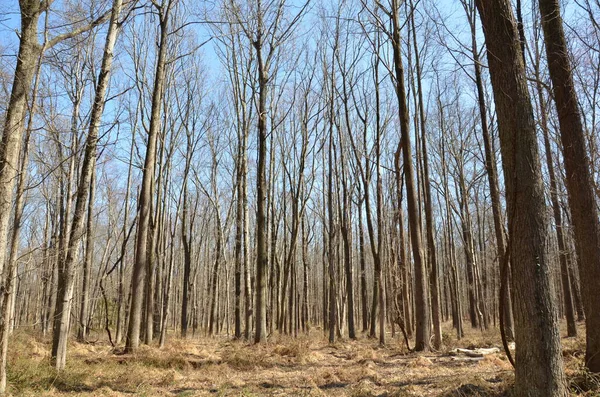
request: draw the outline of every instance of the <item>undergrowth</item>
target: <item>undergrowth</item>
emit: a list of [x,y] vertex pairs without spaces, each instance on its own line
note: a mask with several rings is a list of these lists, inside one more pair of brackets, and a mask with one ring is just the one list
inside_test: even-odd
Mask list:
[[[468,330],[464,338],[457,340],[451,330],[445,329],[443,351],[422,354],[411,353],[406,350],[403,340],[389,338],[386,346],[379,346],[377,340],[360,335],[358,340],[342,340],[330,345],[320,331],[295,338],[283,335],[272,335],[267,343],[258,345],[225,337],[190,339],[171,338],[165,347],[141,346],[135,354],[121,354],[122,347],[114,349],[106,342],[83,344],[73,341],[69,342],[67,368],[60,372],[55,371],[50,362],[50,339],[40,335],[18,331],[11,337],[8,364],[9,394],[16,396],[108,396],[115,397],[127,395],[152,396],[204,396],[329,395],[359,397],[384,396],[505,397],[515,380],[512,370],[502,353],[474,362],[453,361],[447,353],[458,346],[466,348],[500,346],[499,338],[495,331]],[[563,339],[565,365],[572,395],[600,396],[600,377],[586,371],[583,366],[585,339],[581,337]]]

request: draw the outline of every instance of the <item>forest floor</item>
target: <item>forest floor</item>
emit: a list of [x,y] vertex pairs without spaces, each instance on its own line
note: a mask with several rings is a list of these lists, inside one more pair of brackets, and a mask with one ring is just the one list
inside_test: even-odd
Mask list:
[[[9,358],[9,391],[16,396],[176,396],[180,397],[201,396],[486,396],[505,396],[514,380],[512,368],[502,350],[497,330],[486,331],[468,330],[466,336],[458,342],[448,328],[444,334],[446,346],[443,351],[417,354],[408,352],[399,335],[381,348],[375,340],[362,336],[356,341],[341,341],[329,346],[321,331],[313,330],[310,335],[297,338],[273,335],[267,344],[259,346],[225,337],[178,339],[169,338],[164,349],[144,345],[136,355],[124,355],[104,341],[84,344],[72,342],[69,347],[67,369],[57,374],[49,364],[50,340],[18,330],[11,340]],[[600,381],[583,372],[584,337],[563,339],[566,369],[574,395],[600,396]],[[499,347],[501,351],[477,361],[455,356],[450,352],[455,348]]]

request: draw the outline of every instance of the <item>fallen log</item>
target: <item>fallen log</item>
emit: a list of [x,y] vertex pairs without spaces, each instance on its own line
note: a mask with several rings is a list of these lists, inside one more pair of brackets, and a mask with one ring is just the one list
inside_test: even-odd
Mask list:
[[478,358],[484,357],[486,355],[498,353],[501,351],[497,348],[488,348],[468,349],[458,348],[452,351],[456,354],[463,354],[469,357],[473,357]]

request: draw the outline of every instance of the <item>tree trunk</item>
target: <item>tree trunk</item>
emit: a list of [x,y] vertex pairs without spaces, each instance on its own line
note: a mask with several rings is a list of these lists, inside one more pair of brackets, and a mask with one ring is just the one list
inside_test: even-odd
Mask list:
[[[556,309],[548,257],[548,225],[533,111],[528,90],[517,28],[509,0],[477,0],[476,4],[480,14],[488,52],[488,60],[497,113],[506,189],[510,245],[510,253],[513,265],[512,269],[515,293],[515,327],[516,355],[515,396],[539,395],[563,397],[567,395]],[[530,313],[537,313],[534,319]]]
[[131,301],[125,351],[131,353],[135,352],[139,346],[140,338],[140,330],[142,318],[142,308],[144,300],[144,289],[146,285],[146,275],[148,255],[148,245],[151,211],[153,196],[153,184],[155,169],[157,141],[161,126],[161,110],[164,92],[164,84],[166,72],[166,59],[169,17],[172,4],[172,0],[164,0],[160,6],[156,6],[158,10],[160,25],[160,33],[152,99],[152,104],[150,122],[143,173],[138,205],[139,211],[138,231],[136,237],[136,245],[135,258],[131,283]]
[[600,302],[597,298],[597,292],[600,285],[600,222],[588,152],[586,146],[586,137],[583,129],[581,112],[579,108],[567,43],[565,37],[558,0],[539,0],[539,7],[541,15],[549,70],[559,122],[566,174],[566,185],[574,230],[576,248],[582,275],[583,302],[586,315],[586,365],[591,372],[600,373]]
[[268,74],[263,60],[262,49],[263,42],[262,31],[262,18],[259,1],[258,20],[258,36],[253,44],[256,50],[257,60],[259,90],[258,109],[258,155],[257,178],[257,195],[256,236],[257,242],[256,277],[255,326],[255,332],[254,343],[260,343],[266,342],[267,336],[266,307],[267,293],[266,288],[268,264],[267,239],[266,200],[266,172],[267,140],[266,109]]
[[400,36],[400,28],[398,0],[392,0],[392,38],[396,93],[398,99],[403,159],[404,163],[404,174],[406,185],[409,225],[415,271],[414,276],[415,280],[416,332],[415,351],[422,351],[429,350],[430,330],[430,319],[429,300],[426,276],[427,272],[422,245],[416,190],[414,179],[414,168],[413,164],[408,109],[406,101],[406,93],[404,81],[404,69],[402,63],[402,42]]
[[[488,179],[494,224],[494,228],[498,257],[498,265],[502,274],[502,267],[505,262],[506,248],[506,238],[505,225],[502,214],[498,181],[498,173],[496,164],[496,157],[493,147],[492,138],[489,131],[487,112],[487,106],[481,70],[480,54],[477,42],[476,19],[476,11],[472,0],[467,3],[463,3],[468,16],[471,33],[471,53],[472,53],[477,94],[478,107],[484,146],[485,160],[485,165]],[[504,288],[504,302],[499,302],[504,308],[504,327],[507,339],[514,340],[514,322],[512,310],[511,289],[508,280],[501,280],[501,288]]]
[[191,283],[190,282],[192,256],[191,251],[191,236],[188,235],[188,227],[186,221],[188,217],[188,211],[187,182],[184,177],[184,182],[182,202],[183,207],[181,221],[181,230],[183,250],[183,276],[182,285],[181,314],[181,334],[182,338],[186,338],[188,329],[189,299]]
[[547,106],[544,96],[543,88],[541,84],[540,67],[540,57],[538,42],[534,43],[536,50],[534,64],[537,96],[539,107],[540,126],[542,131],[544,143],[545,156],[550,185],[550,195],[554,219],[558,250],[563,297],[565,314],[567,322],[567,335],[570,337],[577,337],[577,331],[575,313],[575,308],[568,265],[568,261],[567,248],[565,242],[565,233],[562,218],[562,210],[560,204],[559,193],[552,155],[553,154],[550,141],[550,136],[547,117]]
[[[359,197],[358,211],[358,223],[359,245],[360,276],[360,286],[362,326],[362,331],[365,332],[368,330],[368,322],[369,318],[368,305],[367,293],[366,270],[366,263],[364,243],[364,232],[362,220],[363,214],[362,210],[364,199]],[[359,191],[359,195],[360,197],[360,189]]]
[[96,161],[98,137],[113,58],[113,51],[119,29],[119,16],[123,0],[114,0],[112,7],[110,23],[107,34],[103,57],[90,118],[90,123],[81,172],[69,241],[64,263],[61,264],[59,273],[57,306],[55,312],[53,332],[52,357],[57,370],[63,370],[66,364],[67,341],[70,323],[71,306],[73,294],[75,267],[78,258],[79,246],[83,233],[86,206],[92,183]]
[[[135,145],[135,137],[133,134],[130,148],[126,190],[124,205],[125,205],[124,212],[123,229],[122,227],[123,240],[121,247],[120,260],[118,264],[118,276],[117,299],[117,318],[115,343],[119,344],[122,340],[125,323],[124,313],[126,301],[124,295],[124,263],[127,252],[127,244],[128,238],[127,223],[129,216],[129,205],[132,180],[132,175],[133,157]],[[135,133],[136,128],[134,127],[133,132]]]
[[431,301],[432,319],[434,335],[433,347],[439,350],[442,346],[442,332],[441,325],[440,296],[437,256],[435,244],[433,213],[433,208],[431,194],[431,183],[429,173],[429,162],[427,148],[427,134],[425,113],[423,97],[420,57],[417,40],[414,16],[414,8],[413,1],[411,0],[410,5],[413,12],[411,12],[411,24],[415,56],[415,61],[420,129],[422,150],[425,203],[425,212],[427,236],[427,256],[429,263],[429,282],[431,290]]
[[87,339],[88,329],[89,303],[89,285],[91,281],[91,268],[93,257],[94,242],[93,225],[94,225],[93,218],[93,203],[95,198],[96,180],[95,182],[96,176],[95,167],[91,169],[92,174],[90,180],[86,233],[86,240],[85,255],[83,265],[83,275],[80,306],[79,325],[77,338],[79,342],[83,342]]

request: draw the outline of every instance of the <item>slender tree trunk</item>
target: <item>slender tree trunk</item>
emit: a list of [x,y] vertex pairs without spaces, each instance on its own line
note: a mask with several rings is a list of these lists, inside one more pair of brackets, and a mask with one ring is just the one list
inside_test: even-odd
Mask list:
[[99,73],[95,96],[90,119],[90,123],[77,194],[70,236],[66,256],[59,273],[57,306],[54,319],[52,351],[52,357],[57,370],[64,369],[66,362],[67,342],[70,322],[71,306],[73,293],[75,269],[79,251],[78,247],[83,234],[86,206],[92,183],[96,159],[98,136],[113,59],[113,51],[119,29],[119,16],[123,0],[114,0],[111,13],[111,17],[105,45],[101,68]]
[[398,101],[401,132],[402,150],[404,165],[404,174],[406,185],[409,225],[415,271],[415,279],[416,333],[415,350],[420,351],[428,350],[430,337],[430,320],[429,299],[427,285],[427,272],[421,240],[420,224],[414,175],[408,109],[406,101],[406,92],[404,82],[404,69],[402,63],[400,29],[398,0],[392,0],[392,38],[396,92]]
[[[489,131],[487,112],[487,107],[481,69],[481,65],[479,47],[477,43],[476,23],[476,10],[472,1],[468,3],[463,3],[468,16],[471,33],[471,53],[472,53],[477,94],[478,107],[481,125],[481,131],[483,139],[485,156],[485,163],[491,199],[499,267],[506,263],[505,259],[506,251],[506,239],[505,224],[503,219],[498,182],[498,175],[496,157],[493,147],[492,138]],[[508,280],[501,280],[501,288],[504,288],[504,302],[499,302],[504,308],[504,327],[507,339],[514,340],[514,322],[512,310],[512,305],[510,284]]]
[[181,228],[183,251],[183,276],[182,285],[181,314],[181,337],[186,339],[188,330],[189,298],[191,286],[190,280],[192,257],[190,236],[188,236],[188,225],[187,227],[188,212],[187,181],[184,181],[182,203],[183,207],[182,212]]
[[303,280],[302,303],[301,319],[302,323],[302,329],[305,333],[309,333],[309,293],[308,295],[309,287],[309,281],[308,276],[309,268],[308,245],[308,232],[306,229],[306,217],[302,216],[302,249],[303,271]]
[[238,145],[236,185],[236,217],[235,252],[234,288],[235,292],[234,309],[234,337],[237,339],[241,338],[242,333],[241,326],[241,314],[242,274],[243,250],[244,226],[243,222],[244,216],[243,183],[242,181],[245,170],[243,163],[246,150],[245,145],[245,132],[240,132],[238,138]]
[[152,104],[150,122],[143,173],[138,205],[139,209],[138,231],[136,237],[136,244],[135,259],[131,284],[131,301],[125,351],[129,353],[135,352],[139,346],[140,338],[140,330],[142,319],[142,308],[144,300],[144,289],[146,285],[146,275],[148,255],[148,243],[150,224],[153,184],[155,169],[157,141],[161,126],[161,109],[163,100],[166,69],[166,59],[169,17],[172,4],[172,0],[164,0],[158,9],[160,24],[160,33],[152,99]]
[[[359,197],[358,211],[358,223],[359,245],[360,278],[360,293],[362,324],[362,331],[365,332],[368,330],[369,313],[368,308],[367,289],[366,274],[366,263],[364,243],[363,215],[362,211],[364,199]],[[360,189],[359,191],[359,195],[360,197]]]
[[[328,144],[328,160],[327,195],[328,221],[327,232],[328,230],[327,239],[328,279],[329,283],[328,300],[328,316],[329,344],[335,343],[335,334],[337,321],[336,302],[336,289],[335,252],[335,233],[333,193],[333,182],[334,172],[333,168],[334,144],[333,132],[334,124],[334,107],[335,99],[334,94],[335,80],[332,72],[330,84],[329,111]],[[334,54],[337,48],[337,37],[334,49]]]
[[411,12],[411,24],[415,56],[415,62],[417,86],[419,117],[419,123],[421,135],[422,152],[425,201],[425,212],[427,236],[427,256],[429,263],[429,282],[431,290],[431,299],[432,321],[434,336],[433,347],[439,350],[442,346],[442,337],[440,303],[440,296],[437,256],[435,244],[433,213],[433,208],[431,194],[431,185],[429,173],[429,162],[427,148],[426,122],[422,88],[421,65],[414,18],[414,8],[413,1],[411,0],[410,5],[413,12]]
[[257,246],[256,279],[255,328],[254,343],[265,343],[267,338],[266,305],[267,295],[266,287],[268,264],[267,239],[266,200],[266,172],[267,140],[266,109],[268,74],[263,60],[262,49],[263,42],[262,31],[262,17],[259,0],[258,20],[258,36],[253,44],[257,53],[259,90],[258,107],[258,155],[257,178],[257,201],[256,232]]
[[[242,191],[242,195],[244,211],[243,218],[243,256],[244,278],[244,311],[245,315],[244,330],[244,339],[249,340],[252,327],[251,319],[252,313],[252,301],[253,295],[251,285],[251,274],[249,254],[249,212],[247,198],[247,172],[243,173],[242,182],[243,186]],[[247,152],[243,157],[244,168],[246,168],[247,160]]]
[[96,177],[95,167],[91,169],[92,174],[90,179],[89,196],[89,200],[87,212],[86,240],[85,255],[83,265],[83,275],[80,306],[79,325],[77,338],[80,342],[84,342],[87,338],[88,330],[89,302],[89,286],[91,279],[91,268],[93,256],[94,241],[93,226],[93,203],[95,199]]
[[115,340],[117,344],[121,343],[125,323],[124,314],[125,307],[126,302],[124,298],[124,263],[127,252],[127,247],[128,235],[127,224],[129,216],[129,205],[132,180],[132,175],[133,157],[135,145],[135,136],[132,135],[132,139],[130,148],[126,189],[124,205],[123,227],[122,231],[123,237],[123,241],[121,246],[120,261],[118,265],[118,276],[117,299],[117,314],[116,335]]
[[171,314],[170,307],[171,293],[173,281],[173,271],[175,259],[175,254],[174,249],[175,245],[176,225],[179,212],[179,207],[178,205],[173,222],[173,230],[171,233],[171,241],[169,257],[169,261],[166,279],[166,285],[163,305],[164,309],[164,313],[162,318],[160,339],[159,342],[159,347],[163,348],[165,344],[168,325],[168,322]]

